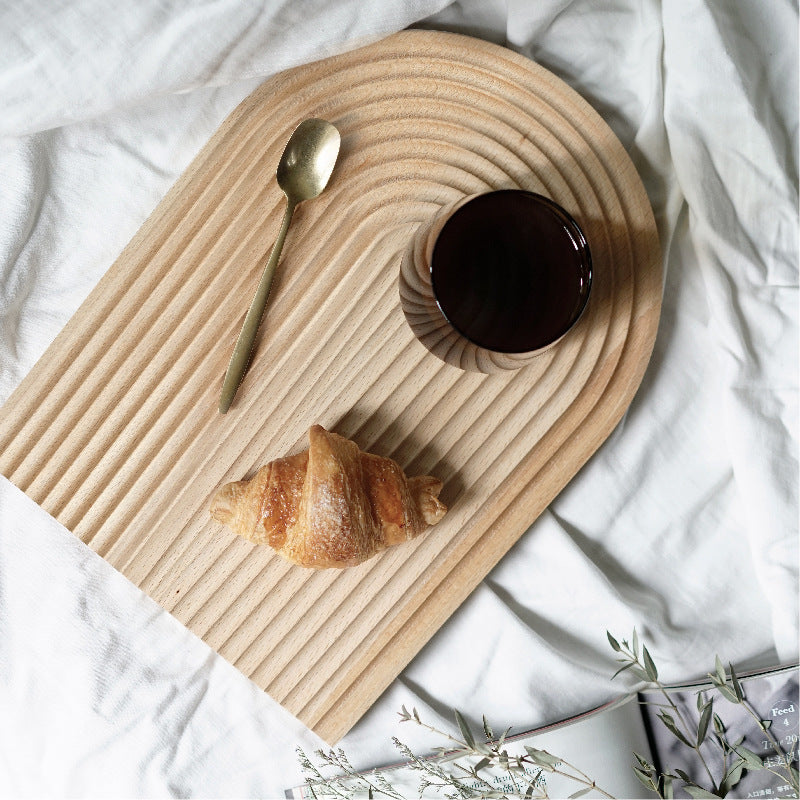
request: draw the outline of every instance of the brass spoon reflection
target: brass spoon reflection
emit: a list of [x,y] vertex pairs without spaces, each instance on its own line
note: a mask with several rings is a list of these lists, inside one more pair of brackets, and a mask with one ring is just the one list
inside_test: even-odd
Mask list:
[[267,301],[272,281],[294,210],[299,203],[317,197],[326,187],[337,159],[340,145],[340,134],[334,125],[321,119],[308,119],[299,124],[288,141],[277,167],[277,182],[287,198],[287,205],[279,233],[268,260],[237,341],[224,379],[219,406],[220,413],[224,413],[229,409],[249,364],[255,339]]

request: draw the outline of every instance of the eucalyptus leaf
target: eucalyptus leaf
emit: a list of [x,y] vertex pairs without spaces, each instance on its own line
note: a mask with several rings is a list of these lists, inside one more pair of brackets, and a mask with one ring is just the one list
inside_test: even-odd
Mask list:
[[608,640],[612,648],[616,652],[621,652],[621,647],[619,643],[611,634],[611,633],[607,631]]
[[491,759],[487,757],[483,757],[477,762],[473,768],[474,773],[476,773],[480,770],[491,764]]
[[712,716],[712,704],[708,703],[702,710],[698,725],[697,742],[698,746],[704,742],[706,738],[710,721]]
[[671,800],[674,796],[673,783],[673,779],[671,775],[666,775],[662,775],[663,788],[662,793],[662,797],[666,800]]
[[708,677],[711,683],[715,688],[719,688],[720,685],[725,685],[725,681],[720,681],[718,675],[715,673],[707,673],[707,677]]
[[483,756],[488,756],[492,752],[490,748],[487,744],[480,742],[475,742],[473,747],[474,751]]
[[574,800],[577,798],[583,797],[591,791],[591,787],[587,787],[580,790],[568,796],[568,800]]
[[635,662],[629,662],[624,665],[615,672],[611,679],[613,680],[618,675],[624,671],[632,668],[635,666]]
[[634,655],[638,658],[639,650],[639,639],[638,634],[634,626],[632,637],[632,651]]
[[727,771],[721,784],[721,788],[726,794],[732,790],[737,785],[741,778],[745,765],[745,760],[739,757],[730,767]]
[[730,670],[730,674],[732,686],[736,696],[739,702],[742,702],[744,695],[741,685],[738,678],[735,673],[734,669],[733,664],[729,664]]
[[740,701],[735,692],[726,685],[718,685],[717,688],[722,695],[726,699],[733,703],[739,703]]
[[687,783],[692,784],[693,782],[692,778],[684,771],[680,769],[676,768],[675,771],[679,777]]
[[718,679],[722,684],[726,683],[726,676],[725,672],[724,667],[721,660],[718,655],[715,658],[715,663],[716,675]]
[[658,674],[656,666],[645,645],[643,648],[643,658],[646,672],[649,680],[653,682],[657,681],[658,677]]
[[736,753],[744,760],[746,768],[750,770],[759,770],[764,768],[762,760],[757,754],[742,745],[738,745],[733,748]]
[[633,770],[636,776],[643,785],[647,788],[652,791],[656,790],[651,777],[645,772],[638,768],[634,767]]
[[529,746],[525,746],[525,749],[530,758],[539,766],[551,770],[555,768],[561,763],[561,759],[554,756],[546,751],[534,748]]
[[493,731],[489,724],[485,715],[484,714],[482,719],[483,723],[484,732],[487,739],[493,739],[494,735]]
[[705,699],[702,692],[698,692],[696,696],[696,706],[698,711],[701,713],[705,705]]
[[633,666],[631,670],[639,679],[646,682],[650,682],[651,680],[649,673],[644,669],[638,666]]
[[474,749],[475,743],[475,739],[466,721],[462,715],[458,710],[454,710],[455,718],[467,746]]
[[673,718],[665,712],[661,712],[660,718],[669,731],[684,744],[689,747],[694,747],[687,738],[678,728]]

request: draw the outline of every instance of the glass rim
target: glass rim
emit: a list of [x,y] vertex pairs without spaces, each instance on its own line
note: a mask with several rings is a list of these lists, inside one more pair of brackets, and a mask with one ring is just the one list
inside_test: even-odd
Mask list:
[[[584,232],[573,216],[555,201],[544,195],[524,189],[497,189],[466,196],[450,214],[438,232],[432,250],[428,267],[433,295],[437,307],[449,325],[462,337],[477,347],[488,352],[511,355],[518,355],[537,352],[545,349],[556,343],[574,327],[582,316],[590,296],[594,273],[590,249]],[[442,234],[451,222],[466,208],[474,203],[482,201],[486,202],[499,195],[514,195],[525,199],[526,203],[532,201],[541,208],[547,209],[559,222],[561,227],[569,237],[580,256],[582,266],[585,272],[579,294],[579,301],[567,324],[561,327],[556,334],[536,346],[524,349],[502,350],[488,346],[467,333],[447,314],[436,290],[435,265],[436,261],[436,250]]]

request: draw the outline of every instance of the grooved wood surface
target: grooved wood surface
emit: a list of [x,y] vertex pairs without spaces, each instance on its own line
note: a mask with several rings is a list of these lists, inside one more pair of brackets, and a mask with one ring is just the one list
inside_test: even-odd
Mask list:
[[[600,117],[564,83],[532,62],[499,46],[452,34],[411,30],[352,52],[276,75],[245,100],[226,120],[0,411],[0,469],[12,482],[329,743],[345,733],[588,459],[619,421],[639,384],[653,347],[661,302],[661,261],[653,217],[644,189],[626,152]],[[515,187],[547,194],[567,209],[585,229],[596,273],[589,307],[579,323],[560,343],[520,370],[488,375],[460,370],[436,358],[412,336],[399,303],[398,276],[402,254],[414,232],[444,204],[479,190]],[[431,473],[443,479],[448,516],[426,534],[350,570],[314,572],[290,565],[268,550],[240,540],[208,517],[209,500],[221,483],[250,475],[264,462],[306,448],[306,431],[315,422],[355,440],[363,449],[395,458],[409,474]],[[216,412],[223,373],[285,206],[273,175],[284,145],[296,123],[311,115],[332,120],[342,132],[341,156],[325,194],[297,208],[252,366],[228,415]]]

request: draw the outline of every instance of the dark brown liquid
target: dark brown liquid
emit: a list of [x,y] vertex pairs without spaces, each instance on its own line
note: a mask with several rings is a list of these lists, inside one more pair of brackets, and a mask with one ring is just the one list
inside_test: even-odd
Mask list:
[[525,353],[544,347],[562,336],[579,317],[588,297],[591,278],[591,267],[588,247],[579,228],[566,213],[546,198],[523,191],[503,190],[478,196],[465,204],[452,215],[437,238],[431,263],[431,276],[434,294],[444,315],[463,336],[485,349],[507,353]]

